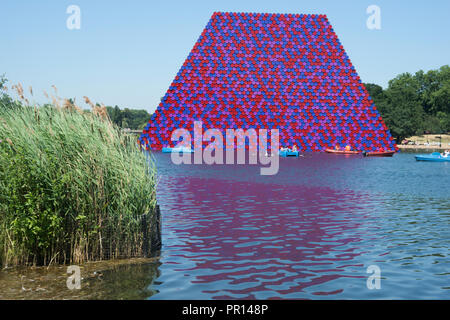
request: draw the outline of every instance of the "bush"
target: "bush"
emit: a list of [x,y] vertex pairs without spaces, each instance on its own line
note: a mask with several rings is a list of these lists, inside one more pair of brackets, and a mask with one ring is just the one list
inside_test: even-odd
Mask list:
[[122,134],[110,121],[92,113],[85,113],[68,108],[62,109],[51,106],[10,108],[0,105],[0,265],[67,263],[80,263],[85,261],[124,257],[146,256],[148,245],[147,230],[156,223],[155,171],[153,165],[138,148],[132,137]]

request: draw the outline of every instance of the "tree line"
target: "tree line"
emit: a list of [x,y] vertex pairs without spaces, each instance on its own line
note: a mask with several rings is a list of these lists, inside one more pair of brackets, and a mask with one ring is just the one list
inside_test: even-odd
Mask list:
[[[414,74],[403,73],[390,80],[386,89],[376,84],[369,83],[365,85],[377,108],[394,138],[399,143],[405,138],[414,135],[421,135],[425,133],[445,133],[450,131],[450,68],[447,64],[438,69],[425,72],[421,70]],[[116,105],[115,107],[107,106],[107,112],[112,122],[122,128],[129,128],[134,130],[143,129],[152,116],[145,110],[138,110],[127,108],[121,109]],[[0,99],[1,105],[11,105],[19,103],[10,97],[5,89],[6,79],[3,75],[0,79]]]
[[126,108],[121,110],[117,105],[115,107],[107,106],[106,108],[111,121],[117,125],[122,128],[128,128],[134,130],[142,130],[146,125],[150,119],[151,115],[145,110],[138,110]]
[[369,83],[365,85],[377,108],[391,133],[398,143],[407,137],[429,133],[446,133],[450,131],[450,68],[447,64],[438,69],[425,72],[421,70],[413,74],[407,73],[403,73],[388,82],[388,88],[384,89],[378,85]]

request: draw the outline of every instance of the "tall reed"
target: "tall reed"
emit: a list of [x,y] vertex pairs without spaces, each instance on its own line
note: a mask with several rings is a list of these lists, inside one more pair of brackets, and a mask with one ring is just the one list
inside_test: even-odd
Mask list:
[[54,263],[79,263],[91,260],[144,256],[148,254],[150,238],[155,235],[148,235],[149,230],[155,230],[156,218],[155,173],[154,165],[147,160],[132,137],[121,134],[120,130],[104,117],[103,111],[84,112],[77,108],[48,106],[32,107],[27,106],[10,108],[0,105],[0,265],[36,264],[43,265]]

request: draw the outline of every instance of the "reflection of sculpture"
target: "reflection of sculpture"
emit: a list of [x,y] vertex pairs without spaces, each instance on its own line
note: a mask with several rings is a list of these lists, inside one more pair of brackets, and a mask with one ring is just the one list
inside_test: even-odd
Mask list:
[[[174,241],[165,241],[165,250],[170,251],[160,269],[163,275],[165,267],[170,271],[176,264],[176,270],[181,274],[189,275],[186,279],[204,288],[205,297],[220,298],[240,298],[281,297],[285,296],[304,297],[305,289],[314,293],[315,287],[346,276],[341,266],[351,264],[355,257],[361,254],[358,230],[366,221],[361,221],[361,209],[355,202],[362,203],[366,200],[366,195],[340,191],[322,187],[307,187],[303,185],[281,185],[251,182],[229,181],[209,178],[203,179],[197,177],[177,178],[170,177],[162,182],[160,193],[165,205],[165,231]],[[174,298],[161,288],[161,298]],[[341,287],[337,286],[327,295],[341,292]],[[180,288],[177,298],[190,293]]]
[[242,128],[267,129],[278,128],[280,132],[280,145],[297,145],[300,151],[322,151],[335,145],[350,145],[353,150],[377,151],[380,147],[388,151],[396,148],[393,140],[325,15],[263,14],[237,13],[214,13],[212,17],[166,93],[140,138],[140,142],[148,148],[158,150],[172,145],[170,138],[173,130],[179,128],[191,130],[193,121],[202,119],[205,129],[216,128],[220,130]]

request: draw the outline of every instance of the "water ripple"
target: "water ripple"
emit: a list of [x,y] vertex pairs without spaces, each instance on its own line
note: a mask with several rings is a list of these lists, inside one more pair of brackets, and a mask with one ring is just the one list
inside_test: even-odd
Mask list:
[[[283,159],[279,174],[270,178],[257,175],[259,168],[254,166],[174,166],[169,158],[159,154],[157,160],[160,177],[158,199],[163,215],[163,245],[159,277],[152,287],[157,293],[151,298],[160,299],[323,299],[329,298],[372,299],[389,299],[450,298],[449,282],[450,204],[448,192],[450,169],[443,166],[426,167],[413,161],[406,155],[397,155],[392,159],[355,159],[309,155],[301,160]],[[379,265],[382,273],[382,290],[369,290],[366,285],[368,265]],[[435,185],[437,176],[441,185]]]

